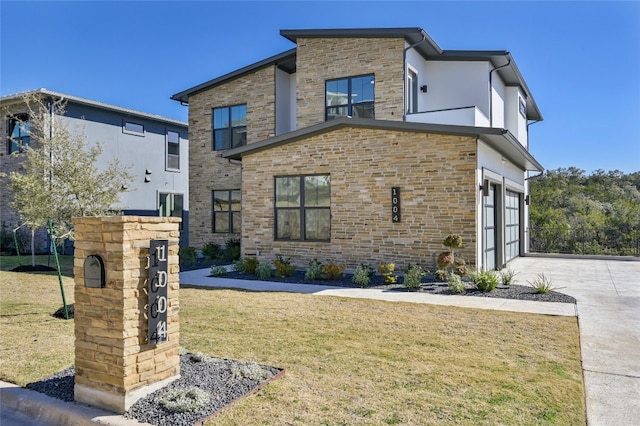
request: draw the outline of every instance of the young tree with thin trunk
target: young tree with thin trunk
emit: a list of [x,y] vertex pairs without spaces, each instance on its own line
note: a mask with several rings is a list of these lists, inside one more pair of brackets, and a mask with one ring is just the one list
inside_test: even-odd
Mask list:
[[[83,129],[77,128],[72,132],[64,118],[65,110],[65,101],[48,101],[36,94],[25,96],[24,101],[27,106],[31,138],[31,145],[23,148],[25,157],[20,172],[9,173],[8,186],[13,194],[14,200],[11,206],[19,212],[23,223],[33,230],[46,226],[50,218],[53,222],[55,234],[59,236],[72,233],[73,217],[112,215],[118,213],[112,209],[119,201],[119,196],[122,189],[132,178],[127,167],[121,166],[117,158],[110,160],[104,169],[98,169],[97,161],[102,152],[102,148],[100,144],[88,146]],[[35,262],[32,237],[32,264]]]

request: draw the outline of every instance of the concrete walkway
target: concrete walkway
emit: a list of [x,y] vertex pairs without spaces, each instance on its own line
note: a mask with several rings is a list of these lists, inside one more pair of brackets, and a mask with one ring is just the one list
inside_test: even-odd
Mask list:
[[[371,289],[360,289],[241,280],[208,277],[208,269],[180,273],[181,286],[236,288],[255,291],[274,291],[293,292],[325,296],[379,299],[393,302],[397,301],[564,316],[579,316],[582,359],[586,392],[587,420],[591,426],[640,426],[640,262],[612,260],[588,260],[535,257],[527,257],[514,260],[509,267],[519,272],[515,279],[524,286],[541,272],[552,279],[554,286],[560,287],[562,292],[576,298],[577,304],[523,301],[463,296],[444,296],[416,293],[394,292]],[[0,382],[1,414],[6,415],[18,412],[25,412],[42,425],[65,424],[131,424],[135,422],[78,404],[48,399],[41,403],[43,395]]]

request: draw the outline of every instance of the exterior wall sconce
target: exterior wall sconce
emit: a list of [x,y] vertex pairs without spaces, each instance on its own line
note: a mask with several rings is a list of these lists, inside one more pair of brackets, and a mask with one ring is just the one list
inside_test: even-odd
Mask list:
[[423,85],[421,86],[420,87],[420,91],[424,93],[427,93],[428,88],[427,85]]
[[150,169],[146,169],[145,174],[148,175],[152,174],[152,171]]
[[489,194],[489,181],[488,179],[484,179],[483,182],[483,184],[479,186],[479,190],[482,191],[482,195],[484,196],[488,196]]
[[527,195],[525,197],[525,204],[528,206],[530,203],[530,197],[531,196]]
[[151,180],[149,176],[145,176],[144,181],[146,183],[151,182]]

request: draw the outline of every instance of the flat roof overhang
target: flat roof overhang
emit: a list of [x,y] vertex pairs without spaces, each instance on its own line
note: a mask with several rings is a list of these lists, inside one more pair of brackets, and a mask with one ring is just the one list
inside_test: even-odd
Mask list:
[[317,135],[345,128],[362,128],[397,131],[426,133],[475,137],[483,141],[502,155],[511,162],[526,171],[537,171],[541,172],[545,169],[509,131],[505,129],[420,123],[367,119],[341,118],[294,131],[258,142],[229,150],[221,154],[222,158],[240,160],[245,156],[268,150],[272,148],[308,138]]

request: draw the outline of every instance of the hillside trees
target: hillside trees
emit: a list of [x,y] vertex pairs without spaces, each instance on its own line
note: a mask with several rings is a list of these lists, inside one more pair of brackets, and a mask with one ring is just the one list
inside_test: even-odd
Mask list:
[[590,254],[604,254],[637,255],[637,246],[640,235],[640,172],[626,174],[617,170],[606,172],[598,169],[589,176],[581,169],[572,167],[546,171],[542,176],[530,180],[531,207],[530,212],[531,236],[531,251],[568,252]]
[[110,160],[102,170],[98,166],[98,158],[102,152],[100,144],[88,146],[82,129],[70,129],[64,119],[65,109],[65,102],[55,102],[49,103],[33,94],[24,98],[28,111],[31,139],[31,145],[26,147],[21,171],[9,173],[8,186],[14,197],[12,207],[19,212],[22,220],[32,231],[46,225],[50,218],[53,222],[56,236],[69,233],[73,228],[72,218],[80,216],[93,216],[113,214],[112,208],[118,201],[123,185],[132,180],[127,168],[120,165],[118,159]]

